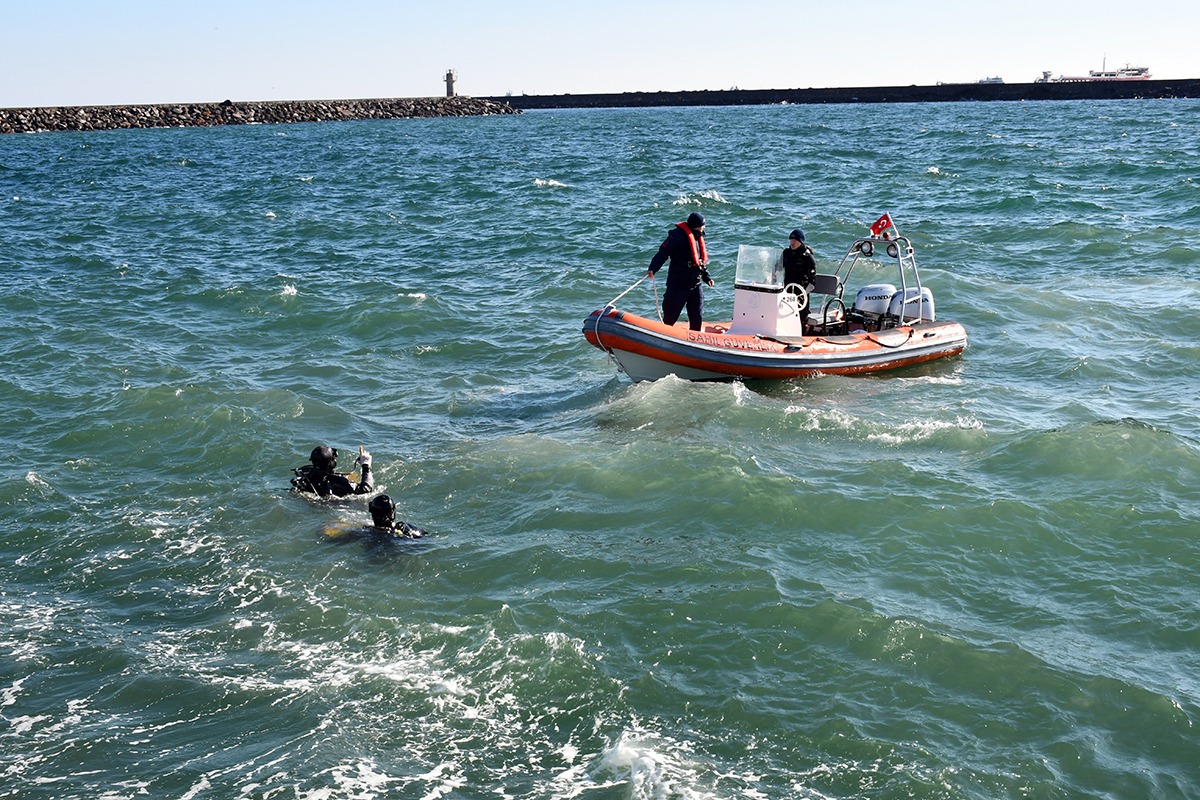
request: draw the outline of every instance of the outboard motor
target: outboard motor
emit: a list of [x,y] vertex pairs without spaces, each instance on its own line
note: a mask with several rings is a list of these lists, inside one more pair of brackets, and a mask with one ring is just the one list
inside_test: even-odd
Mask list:
[[899,321],[903,309],[903,321],[909,323],[920,321],[929,322],[935,321],[935,312],[932,292],[926,287],[910,287],[904,291],[904,297],[898,292],[892,297],[888,305],[887,312],[888,316]]
[[867,330],[879,330],[881,321],[888,312],[893,297],[898,292],[893,284],[871,284],[861,287],[857,292],[854,304],[851,310],[851,317],[862,324]]

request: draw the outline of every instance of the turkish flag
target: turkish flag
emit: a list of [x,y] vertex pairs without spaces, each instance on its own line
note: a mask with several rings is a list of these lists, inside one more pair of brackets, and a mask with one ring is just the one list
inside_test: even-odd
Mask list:
[[873,224],[871,225],[870,230],[873,236],[878,236],[887,229],[893,227],[893,224],[889,214],[885,213]]

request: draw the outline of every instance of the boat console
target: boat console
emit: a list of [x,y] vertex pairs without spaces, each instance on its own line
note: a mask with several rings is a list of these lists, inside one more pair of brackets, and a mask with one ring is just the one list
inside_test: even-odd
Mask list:
[[735,280],[733,317],[728,333],[735,335],[753,335],[777,338],[797,338],[803,336],[803,326],[799,311],[804,303],[805,291],[803,287],[793,287],[800,294],[793,294],[783,283],[783,270],[780,261],[780,248],[740,245]]
[[[735,281],[734,313],[729,333],[755,335],[774,338],[797,338],[809,333],[844,333],[844,305],[841,299],[842,284],[838,276],[831,274],[817,274],[811,287],[784,284],[780,248],[740,245]],[[808,318],[802,321],[799,312],[809,298]]]
[[[905,237],[873,236],[855,241],[833,274],[817,274],[813,287],[785,286],[779,248],[745,245],[739,247],[734,298],[734,311],[729,333],[781,339],[797,338],[806,335],[841,335],[861,331],[872,332],[919,322],[934,322],[936,318],[932,291],[921,285],[912,246]],[[842,292],[855,267],[870,282],[858,288],[852,307],[846,308]],[[808,318],[802,322],[799,312],[811,290]],[[877,279],[885,276],[897,281],[901,286]]]

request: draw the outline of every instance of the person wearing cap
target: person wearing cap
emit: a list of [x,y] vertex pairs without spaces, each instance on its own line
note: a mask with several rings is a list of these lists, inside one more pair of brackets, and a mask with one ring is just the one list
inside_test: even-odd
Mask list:
[[704,236],[706,220],[702,214],[693,211],[685,222],[678,222],[670,229],[666,238],[650,262],[646,277],[653,277],[669,259],[670,263],[662,305],[662,319],[665,324],[673,326],[686,306],[690,330],[702,330],[704,295],[702,285],[715,286],[707,270],[708,258]]
[[354,464],[360,468],[360,480],[356,482],[351,480],[347,474],[336,472],[338,453],[337,449],[323,444],[311,450],[310,459],[311,464],[293,469],[295,477],[290,481],[294,490],[316,494],[323,499],[353,495],[369,494],[374,489],[371,454],[361,448]]
[[[805,242],[805,234],[800,228],[796,228],[789,234],[789,246],[781,251],[780,262],[783,269],[784,285],[796,284],[809,291],[813,288],[816,272],[816,263],[814,254]],[[809,306],[807,293],[803,305],[799,311],[801,320],[806,320]],[[798,294],[793,289],[791,294]]]

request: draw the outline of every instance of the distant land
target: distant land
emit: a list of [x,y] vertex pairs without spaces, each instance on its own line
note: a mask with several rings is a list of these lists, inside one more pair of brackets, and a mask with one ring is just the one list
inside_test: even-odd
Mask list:
[[1200,97],[1200,78],[1165,80],[1002,83],[960,83],[917,86],[743,90],[660,91],[601,94],[519,95],[484,98],[523,110],[531,109],[678,106],[927,102],[1192,98]]
[[917,86],[743,90],[660,91],[601,94],[511,95],[492,97],[451,96],[447,97],[239,102],[127,105],[0,108],[0,133],[72,131],[252,124],[497,115],[539,109],[864,103],[911,103],[980,101],[1090,100],[1200,98],[1200,78],[1171,80],[1035,82],[1025,83],[963,83]]
[[446,97],[296,101],[193,103],[15,108],[0,108],[0,134],[61,131],[80,131],[147,128],[198,127],[229,125],[360,120],[453,117],[520,113],[509,104],[462,96]]

